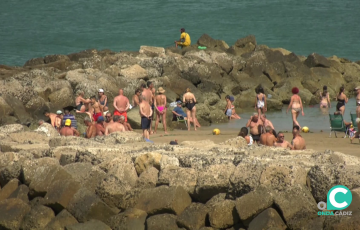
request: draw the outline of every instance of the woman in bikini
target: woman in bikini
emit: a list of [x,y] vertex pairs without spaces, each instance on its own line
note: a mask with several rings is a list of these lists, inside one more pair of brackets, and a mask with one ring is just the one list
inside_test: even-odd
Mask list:
[[348,101],[348,99],[346,95],[344,93],[344,87],[342,87],[344,86],[340,87],[340,89],[339,93],[336,98],[337,102],[336,109],[336,111],[338,111],[343,115],[344,115],[345,109],[345,105]]
[[235,106],[233,105],[234,99],[234,97],[232,96],[230,96],[231,108],[232,112],[231,119],[241,119],[241,117],[237,114],[235,110]]
[[89,108],[89,103],[90,105],[91,101],[90,99],[84,99],[84,92],[82,91],[78,91],[78,95],[75,100],[76,108],[76,113],[87,113],[91,120],[92,118],[92,116],[90,112],[88,112]]
[[291,97],[290,103],[287,109],[286,113],[288,113],[288,110],[291,108],[292,117],[293,121],[293,126],[297,125],[298,126],[302,129],[297,120],[297,118],[301,111],[302,116],[304,116],[302,100],[298,94],[299,93],[299,89],[296,87],[295,87],[291,89],[293,94]]
[[320,92],[320,100],[321,98],[320,104],[320,108],[326,108],[326,109],[330,107],[331,108],[329,93],[327,91],[327,86],[323,86],[323,90],[324,91]]
[[98,96],[98,101],[104,112],[104,117],[105,115],[108,111],[109,110],[108,107],[108,101],[107,97],[104,93],[104,90],[103,89],[99,89],[98,92],[99,98]]
[[[194,124],[199,122],[198,121],[196,117],[196,109],[195,105],[196,103],[196,99],[193,93],[192,94],[189,88],[187,88],[186,92],[183,96],[183,102],[185,102],[187,117],[189,118],[191,117],[194,122]],[[190,119],[187,120],[188,124],[188,131],[190,131],[191,124],[190,123]],[[194,128],[195,132],[197,130],[195,124]]]
[[257,91],[257,94],[255,102],[255,111],[256,109],[260,117],[262,112],[264,114],[267,110],[267,103],[266,96],[262,87],[259,87]]
[[165,91],[162,87],[159,87],[159,88],[156,93],[158,94],[155,97],[154,103],[154,107],[156,112],[156,119],[154,133],[156,133],[160,118],[161,117],[162,117],[162,121],[165,134],[169,134],[167,133],[166,124],[166,109],[167,111],[166,104],[166,96],[164,95]]

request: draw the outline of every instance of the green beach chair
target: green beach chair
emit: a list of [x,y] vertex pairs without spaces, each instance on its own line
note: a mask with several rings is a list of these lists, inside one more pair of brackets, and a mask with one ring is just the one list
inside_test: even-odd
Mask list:
[[345,132],[345,134],[344,138],[346,138],[348,134],[348,128],[345,126],[343,116],[340,114],[332,115],[334,114],[329,114],[330,122],[330,130],[331,128],[330,134],[330,138],[333,131],[335,133],[335,137],[337,137],[336,131],[337,132]]
[[359,131],[357,127],[356,118],[357,120],[357,115],[355,114],[350,113],[351,119],[353,126],[356,131]]

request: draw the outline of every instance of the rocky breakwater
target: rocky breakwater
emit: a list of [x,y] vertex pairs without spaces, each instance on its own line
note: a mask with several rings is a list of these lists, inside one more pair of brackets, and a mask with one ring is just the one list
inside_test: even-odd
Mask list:
[[[163,144],[157,145],[144,142],[138,133],[115,133],[108,136],[90,140],[74,137],[50,137],[39,132],[27,131],[20,125],[0,126],[0,229],[85,229],[92,230],[113,229],[160,230],[183,229],[190,230],[235,229],[356,229],[360,224],[360,159],[334,151],[318,152],[312,150],[296,151],[263,147],[248,147],[241,137],[234,138],[220,144],[215,144],[211,141],[183,142],[176,146]],[[352,211],[352,216],[318,216],[317,202],[325,201],[328,190],[333,186],[339,184],[346,186],[352,191],[353,201],[346,211]]]
[[[291,88],[295,86],[299,87],[304,104],[313,104],[318,102],[318,91],[324,85],[328,85],[328,91],[333,96],[343,84],[348,92],[360,83],[360,64],[335,56],[327,58],[315,53],[311,54],[307,57],[302,57],[281,48],[270,48],[264,45],[258,45],[254,36],[250,36],[240,39],[230,47],[223,41],[214,39],[204,33],[198,40],[196,44],[184,49],[153,47],[141,46],[139,52],[115,52],[108,50],[89,50],[67,55],[51,55],[27,61],[23,67],[13,67],[0,65],[0,108],[1,124],[24,123],[33,122],[40,118],[44,118],[42,114],[44,110],[55,111],[62,108],[74,106],[74,100],[77,91],[81,90],[85,92],[86,97],[96,94],[98,88],[103,88],[110,101],[117,95],[119,88],[123,88],[126,96],[131,98],[136,88],[147,80],[153,81],[156,88],[161,86],[166,89],[166,95],[170,103],[185,92],[186,88],[190,88],[197,98],[198,102],[197,106],[198,120],[204,125],[227,120],[222,111],[225,106],[224,95],[235,95],[235,105],[238,113],[244,108],[253,107],[255,95],[255,88],[262,84],[266,94],[271,94],[272,98],[268,100],[269,110],[281,109],[284,104],[288,103],[291,95]],[[129,113],[130,121],[135,128],[139,127],[139,121],[138,113],[134,110]],[[206,46],[207,50],[198,50],[197,45]]]

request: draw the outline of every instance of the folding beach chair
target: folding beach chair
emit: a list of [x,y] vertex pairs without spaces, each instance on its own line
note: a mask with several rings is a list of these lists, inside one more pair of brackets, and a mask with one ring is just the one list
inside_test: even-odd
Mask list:
[[181,116],[175,116],[177,115],[173,114],[173,121],[177,121],[179,123],[185,123],[186,127],[188,127],[187,120],[183,119],[185,118]]
[[353,126],[356,131],[359,131],[357,127],[356,118],[357,120],[357,115],[355,114],[350,113],[351,119]]
[[344,138],[346,138],[348,134],[348,127],[345,126],[344,120],[342,115],[340,114],[332,115],[334,114],[329,114],[330,122],[330,130],[331,128],[330,135],[331,138],[331,132],[333,132],[335,133],[335,137],[337,137],[336,131],[337,132],[345,132],[345,134]]

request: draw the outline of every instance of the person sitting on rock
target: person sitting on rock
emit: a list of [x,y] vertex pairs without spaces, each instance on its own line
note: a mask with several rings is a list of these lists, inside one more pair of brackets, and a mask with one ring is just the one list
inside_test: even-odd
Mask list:
[[107,112],[105,116],[104,128],[105,126],[105,129],[108,125],[113,123],[112,115],[111,112]]
[[72,123],[70,119],[66,119],[65,122],[65,126],[61,128],[60,133],[61,136],[80,136],[80,133],[73,127],[71,127],[71,123]]
[[247,143],[250,147],[253,143],[253,139],[252,136],[248,136],[248,128],[246,127],[242,127],[240,130],[239,134],[237,135],[243,137],[247,142]]
[[97,128],[96,130],[96,125],[92,123],[92,121],[89,117],[85,117],[84,122],[84,123],[87,127],[85,135],[86,138],[94,138],[96,135]]
[[173,42],[175,43],[176,49],[179,45],[182,48],[187,47],[191,45],[191,41],[190,36],[188,33],[186,33],[184,28],[182,28],[181,27],[180,32],[181,33],[180,40],[178,41]]
[[120,116],[116,115],[114,115],[113,118],[113,122],[112,124],[108,124],[105,129],[105,135],[108,135],[115,132],[123,132],[125,131],[125,127],[120,122]]
[[91,101],[90,99],[85,99],[84,96],[84,92],[82,91],[78,91],[78,95],[75,100],[76,109],[76,113],[84,113],[88,114],[91,119],[91,113],[88,112],[89,108],[89,103],[90,105]]
[[293,145],[293,149],[296,150],[301,150],[306,149],[306,146],[304,138],[300,135],[300,127],[298,125],[294,125],[296,126],[293,126],[293,139],[291,143]]
[[100,107],[100,103],[96,101],[96,97],[94,96],[93,96],[89,99],[91,99],[91,109],[93,113],[93,119],[96,123],[98,119],[98,118],[103,115],[103,111],[101,105]]
[[104,118],[105,117],[101,116],[99,117],[98,118],[96,124],[96,136],[101,136],[105,135],[104,119]]
[[273,130],[270,126],[266,126],[265,129],[266,133],[261,134],[260,139],[260,144],[268,146],[274,146],[275,141],[276,143],[276,138],[273,134]]
[[98,92],[98,97],[99,95],[98,102],[99,102],[101,107],[102,107],[103,115],[104,117],[106,113],[109,110],[108,105],[108,99],[106,95],[104,93],[104,89],[99,89]]
[[137,89],[136,88],[135,93],[132,98],[132,106],[133,108],[139,106],[139,98],[141,94],[142,90],[141,92],[141,89]]
[[[176,103],[177,103],[177,106],[173,109],[172,113],[176,116],[186,121],[189,119],[190,122],[193,123],[194,123],[193,119],[191,117],[187,117],[187,114],[183,111],[182,107],[182,103],[179,99]],[[194,125],[198,126],[196,127],[201,127],[201,126],[197,120],[196,120]]]
[[119,95],[114,98],[113,107],[114,105],[115,110],[113,114],[115,117],[115,115],[119,116],[123,115],[125,117],[125,121],[127,121],[127,110],[129,109],[130,105],[129,101],[127,97],[123,95],[124,93],[123,89],[119,89]]
[[284,133],[280,132],[277,135],[277,139],[275,143],[274,144],[275,147],[288,148],[290,148],[290,150],[293,150],[293,146],[289,142],[284,139]]
[[127,131],[133,131],[132,127],[131,126],[128,122],[125,122],[125,117],[124,116],[120,116],[120,118],[119,122],[124,126],[126,132]]
[[66,109],[64,110],[63,123],[63,127],[65,122],[68,119],[72,120],[71,121],[71,127],[75,128],[76,130],[77,128],[77,122],[74,115],[72,115],[68,109]]
[[253,139],[256,143],[259,143],[260,139],[260,136],[262,132],[263,123],[259,117],[258,113],[254,113],[253,116],[251,116],[246,125],[246,127],[250,127],[250,133]]

